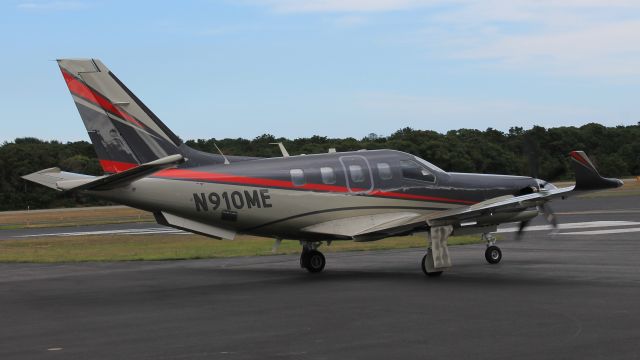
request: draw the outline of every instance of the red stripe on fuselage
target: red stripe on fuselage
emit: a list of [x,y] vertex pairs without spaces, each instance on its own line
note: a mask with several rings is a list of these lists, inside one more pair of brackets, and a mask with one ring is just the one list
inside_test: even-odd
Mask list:
[[381,190],[375,190],[368,195],[384,197],[389,197],[407,199],[418,200],[439,202],[456,203],[471,205],[478,202],[463,200],[452,199],[446,198],[429,196],[413,194],[402,193],[392,192],[388,192]]
[[101,160],[103,159],[99,160],[100,164],[105,172],[114,173],[118,173],[138,166],[138,164],[128,163],[109,160]]
[[91,102],[105,110],[130,122],[139,127],[144,128],[143,124],[124,111],[118,108],[105,97],[90,88],[65,70],[61,69],[64,78],[70,91],[75,95],[79,96]]
[[208,181],[228,183],[234,183],[246,185],[251,185],[273,187],[291,188],[311,190],[315,190],[333,192],[348,192],[347,187],[319,184],[307,184],[300,186],[296,186],[290,181],[251,177],[227,174],[196,171],[184,169],[169,169],[158,172],[153,176],[168,178],[185,179],[197,181]]
[[[184,169],[166,169],[152,175],[156,177],[175,179],[182,179],[194,181],[214,182],[267,187],[273,187],[289,189],[310,190],[340,193],[350,193],[348,187],[320,184],[307,184],[300,186],[296,186],[290,181],[259,178],[227,174],[196,171]],[[392,192],[388,192],[380,190],[375,190],[365,195],[373,196],[426,201],[466,204],[475,204],[476,202],[472,201],[452,199],[412,194]],[[362,191],[365,189],[359,189],[355,188],[350,191]]]

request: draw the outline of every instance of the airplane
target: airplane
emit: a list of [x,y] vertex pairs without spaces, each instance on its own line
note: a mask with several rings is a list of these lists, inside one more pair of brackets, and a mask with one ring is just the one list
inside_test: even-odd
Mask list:
[[620,180],[602,177],[584,151],[572,151],[570,155],[575,174],[575,185],[562,188],[534,177],[447,172],[429,162],[411,154],[394,150],[367,150],[340,152],[331,149],[326,153],[291,156],[281,144],[282,157],[262,158],[206,153],[190,148],[175,134],[98,59],[59,59],[58,64],[105,174],[94,176],[65,172],[54,166],[22,177],[27,180],[64,192],[81,192],[152,213],[159,224],[219,239],[233,239],[239,233],[275,238],[278,246],[283,239],[299,241],[301,245],[300,266],[314,274],[325,269],[326,259],[318,249],[324,243],[347,240],[361,242],[414,234],[424,234],[427,250],[421,261],[422,272],[429,276],[439,276],[452,265],[446,240],[452,235],[479,234],[486,243],[485,258],[489,264],[498,264],[503,257],[493,234],[501,223],[519,222],[521,231],[538,215],[543,214],[556,223],[547,202],[587,192],[619,187],[624,183]]

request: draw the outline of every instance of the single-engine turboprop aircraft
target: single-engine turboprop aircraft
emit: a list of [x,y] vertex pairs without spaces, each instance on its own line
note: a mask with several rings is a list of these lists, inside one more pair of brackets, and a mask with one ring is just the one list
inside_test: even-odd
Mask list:
[[503,256],[492,235],[500,223],[521,222],[521,229],[542,212],[551,216],[546,205],[548,201],[586,192],[622,186],[621,180],[602,177],[583,151],[575,151],[570,154],[576,177],[575,186],[560,188],[541,180],[529,177],[446,172],[417,156],[394,150],[356,151],[290,156],[282,146],[283,157],[257,158],[205,153],[189,148],[101,62],[95,59],[79,60],[61,59],[58,63],[106,175],[97,177],[61,171],[58,167],[47,169],[24,176],[27,180],[61,191],[77,191],[154,213],[157,223],[219,239],[232,239],[239,233],[276,238],[276,245],[283,239],[298,239],[302,246],[300,265],[313,273],[323,271],[326,258],[317,249],[322,243],[340,240],[371,241],[388,237],[424,233],[429,247],[421,263],[424,274],[436,276],[452,265],[446,241],[451,234],[480,234],[487,243],[485,258],[491,264],[497,264]]

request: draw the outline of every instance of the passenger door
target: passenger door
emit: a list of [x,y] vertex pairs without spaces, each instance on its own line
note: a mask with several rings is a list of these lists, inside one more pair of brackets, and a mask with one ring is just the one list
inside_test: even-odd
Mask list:
[[344,156],[340,157],[340,161],[343,168],[346,179],[347,188],[353,193],[363,193],[370,192],[373,188],[373,180],[369,164],[365,157],[361,156],[349,155],[351,156]]

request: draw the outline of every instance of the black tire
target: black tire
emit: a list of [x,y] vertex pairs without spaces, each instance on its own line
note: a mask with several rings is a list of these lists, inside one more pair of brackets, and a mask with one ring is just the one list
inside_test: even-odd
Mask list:
[[303,268],[307,268],[308,264],[308,256],[307,256],[309,251],[307,250],[303,250],[300,256],[300,267]]
[[305,268],[311,273],[317,273],[322,272],[326,264],[326,260],[323,254],[316,250],[310,250],[305,252],[304,252],[301,258],[301,262],[303,263]]
[[425,254],[422,259],[421,263],[421,267],[424,274],[430,277],[437,277],[441,275],[442,275],[443,271],[437,271],[429,272],[427,271],[426,262],[428,254]]
[[499,247],[493,245],[488,247],[487,248],[485,252],[485,257],[486,261],[490,264],[497,264],[501,261],[502,257],[502,253]]

